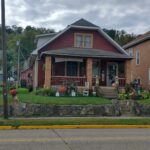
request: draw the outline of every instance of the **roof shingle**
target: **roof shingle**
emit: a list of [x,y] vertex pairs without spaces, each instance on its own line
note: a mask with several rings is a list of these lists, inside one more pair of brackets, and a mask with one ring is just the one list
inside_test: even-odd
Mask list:
[[131,57],[125,54],[111,52],[109,51],[98,49],[94,49],[78,48],[64,48],[66,49],[62,49],[52,50],[46,51],[41,54],[41,56],[44,55],[48,55],[61,56],[65,56],[80,57],[86,57],[101,58],[115,58],[119,59],[122,58],[126,59],[130,59]]
[[94,24],[82,18],[82,19],[79,20],[71,24],[72,25],[76,26],[80,26],[93,27],[99,27]]
[[139,36],[134,40],[130,42],[123,46],[124,49],[126,49],[138,44],[145,41],[150,39],[150,31],[147,32],[143,34],[144,35]]

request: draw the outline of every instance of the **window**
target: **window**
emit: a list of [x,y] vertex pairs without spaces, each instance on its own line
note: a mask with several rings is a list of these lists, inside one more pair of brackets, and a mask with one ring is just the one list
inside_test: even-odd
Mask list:
[[75,47],[86,48],[92,48],[92,35],[91,34],[87,34],[77,33],[75,35]]
[[82,35],[76,35],[76,47],[82,47],[83,42],[83,38]]
[[77,62],[67,62],[67,76],[77,76]]
[[140,63],[140,51],[138,49],[136,52],[136,65],[139,65]]
[[132,49],[129,49],[128,52],[129,56],[133,56],[133,52]]
[[93,64],[93,68],[92,66],[93,70],[93,77],[95,77],[99,75],[99,68],[100,70],[99,66],[100,68],[99,63],[98,61],[94,61]]
[[[64,76],[65,74],[65,62],[58,62],[56,63],[55,64],[53,69],[54,71],[54,75],[57,76]],[[52,70],[52,72],[53,72],[53,71]]]

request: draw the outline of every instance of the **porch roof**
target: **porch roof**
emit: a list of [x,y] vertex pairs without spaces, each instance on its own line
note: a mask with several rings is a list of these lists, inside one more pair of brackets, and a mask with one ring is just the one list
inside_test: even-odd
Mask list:
[[117,59],[115,58],[120,59],[129,59],[133,58],[125,54],[117,53],[104,50],[99,49],[95,49],[81,48],[64,48],[66,49],[62,49],[52,50],[46,51],[41,54],[41,56],[45,55],[58,56],[65,56],[69,57],[67,56],[76,57],[84,57],[99,58],[113,58]]

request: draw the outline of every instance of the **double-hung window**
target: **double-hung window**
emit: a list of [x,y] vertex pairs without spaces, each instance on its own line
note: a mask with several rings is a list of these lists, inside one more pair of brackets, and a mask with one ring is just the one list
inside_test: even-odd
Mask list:
[[92,34],[86,34],[82,33],[84,34],[80,33],[75,33],[75,47],[84,48],[92,48],[92,43],[93,45],[92,41],[93,43],[93,38]]

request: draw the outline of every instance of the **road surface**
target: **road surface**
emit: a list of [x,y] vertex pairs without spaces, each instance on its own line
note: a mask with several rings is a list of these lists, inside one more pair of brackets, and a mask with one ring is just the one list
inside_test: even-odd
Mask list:
[[0,133],[0,150],[146,150],[150,149],[150,129],[52,129],[50,130],[1,130]]

